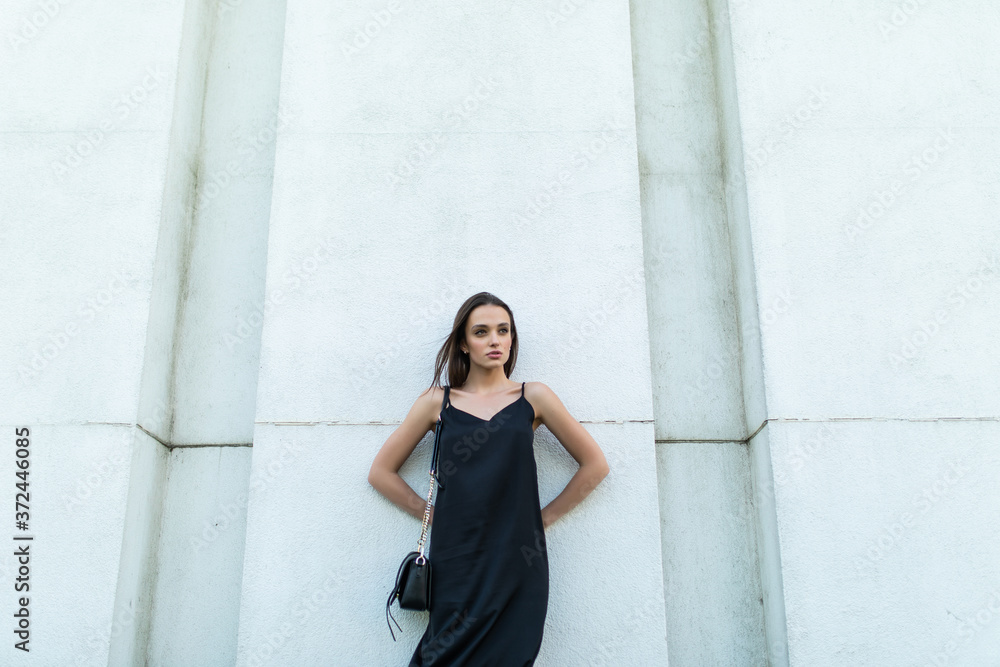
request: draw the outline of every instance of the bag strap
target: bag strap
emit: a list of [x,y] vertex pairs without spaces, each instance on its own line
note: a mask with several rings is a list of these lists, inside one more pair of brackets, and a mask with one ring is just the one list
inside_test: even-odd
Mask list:
[[440,489],[444,489],[445,485],[440,477],[438,471],[438,467],[440,456],[440,442],[441,431],[443,424],[444,409],[448,401],[450,386],[446,385],[444,389],[444,394],[437,424],[435,428],[435,436],[432,454],[431,471],[431,475],[435,478]]
[[386,606],[386,614],[387,622],[394,641],[395,641],[395,638],[392,626],[389,622],[390,617],[392,622],[396,623],[398,629],[403,630],[391,613],[391,603],[400,595],[400,581],[403,571],[409,560],[410,553],[408,554],[401,564],[397,573],[396,581],[387,601]]
[[421,565],[427,560],[424,552],[431,508],[431,501],[434,491],[436,480],[442,489],[446,488],[438,476],[437,466],[440,455],[440,447],[441,433],[443,426],[444,407],[448,398],[450,386],[446,386],[442,406],[435,428],[435,438],[432,456],[432,462],[429,474],[430,478],[428,494],[422,524],[421,532],[417,548],[418,556],[416,562]]

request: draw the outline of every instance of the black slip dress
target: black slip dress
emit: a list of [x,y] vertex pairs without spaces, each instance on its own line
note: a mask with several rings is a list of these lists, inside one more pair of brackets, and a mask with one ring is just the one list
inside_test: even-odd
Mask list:
[[408,667],[520,667],[533,665],[540,649],[548,602],[549,572],[533,448],[535,411],[525,397],[523,382],[521,396],[486,421],[450,405],[448,385],[445,390],[438,471],[444,485],[438,487],[428,555],[432,564],[431,606],[427,628],[416,647]]

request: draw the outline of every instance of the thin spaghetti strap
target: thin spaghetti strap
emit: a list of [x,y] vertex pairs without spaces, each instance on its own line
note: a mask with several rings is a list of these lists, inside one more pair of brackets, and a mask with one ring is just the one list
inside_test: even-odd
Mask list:
[[446,385],[444,388],[444,397],[445,405],[446,407],[450,405],[450,385]]
[[522,390],[521,395],[523,398],[524,394],[524,388],[525,382],[522,382]]

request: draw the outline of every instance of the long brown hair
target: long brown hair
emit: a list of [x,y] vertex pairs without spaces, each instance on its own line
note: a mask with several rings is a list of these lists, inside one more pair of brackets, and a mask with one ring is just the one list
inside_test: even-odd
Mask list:
[[509,378],[515,365],[518,347],[518,337],[513,315],[508,305],[498,297],[488,292],[480,292],[468,298],[458,310],[454,319],[452,330],[445,340],[437,355],[431,388],[442,386],[440,382],[446,364],[448,369],[448,385],[460,388],[465,382],[471,369],[468,355],[463,354],[458,344],[464,340],[466,324],[471,313],[476,307],[483,305],[496,305],[504,308],[509,316],[511,339],[510,355],[504,366],[505,375]]

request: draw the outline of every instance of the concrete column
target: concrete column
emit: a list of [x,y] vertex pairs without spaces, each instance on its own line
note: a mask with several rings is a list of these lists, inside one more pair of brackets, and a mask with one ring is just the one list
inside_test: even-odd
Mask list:
[[[378,495],[365,480],[374,454],[430,381],[434,356],[461,301],[481,289],[495,292],[513,307],[522,345],[514,379],[545,381],[608,452],[613,473],[575,511],[550,528],[551,599],[539,665],[659,664],[666,656],[664,607],[628,6],[626,2],[462,8],[445,3],[369,2],[347,8],[306,0],[289,1],[280,102],[302,113],[278,135],[266,292],[274,304],[265,315],[252,478],[240,619],[238,665],[301,664],[327,654],[338,664],[406,664],[428,616],[402,611],[403,636],[394,644],[385,625],[384,604],[402,556],[416,544],[420,524]],[[577,465],[545,428],[535,434],[542,504],[556,496]],[[430,433],[400,471],[418,493],[425,493]]]
[[[142,485],[159,478],[165,466],[166,450],[157,439],[168,423],[169,406],[155,396],[140,410],[140,388],[161,211],[168,174],[184,16],[183,2],[106,4],[18,1],[5,4],[0,21],[4,67],[0,71],[0,89],[8,92],[0,109],[0,264],[3,268],[4,324],[0,339],[0,364],[6,373],[0,419],[12,453],[14,427],[30,426],[29,523],[23,534],[33,535],[29,588],[30,640],[26,654],[7,641],[0,650],[0,663],[13,664],[108,665],[116,646],[135,656],[149,601],[148,575],[161,489]],[[0,557],[0,582],[9,595],[2,603],[10,610],[19,566],[11,548],[4,548]],[[0,458],[0,476],[13,482],[16,460],[12,454]]]
[[767,424],[753,440],[757,501],[774,507],[772,534],[761,545],[761,561],[779,573],[763,588],[781,596],[788,650],[769,643],[772,658],[797,666],[856,664],[917,665],[986,664],[1000,652],[996,629],[1000,604],[995,554],[1000,546],[1000,532],[983,529],[1000,519],[1000,498],[994,491],[1000,460],[996,444],[998,397],[994,380],[1000,362],[993,350],[998,294],[996,199],[998,128],[994,109],[999,82],[995,34],[1000,17],[995,3],[971,2],[959,7],[914,1],[879,4],[852,2],[830,8],[771,0],[730,2],[717,13],[732,35],[732,97],[723,104],[732,166],[726,181],[737,214],[743,189],[759,330]]
[[727,162],[724,150],[725,120],[719,108],[731,93],[724,62],[729,44],[714,26],[711,3],[664,0],[632,0],[632,35],[652,362],[669,660],[674,667],[709,665],[758,665],[766,662],[765,603],[768,590],[762,588],[757,529],[760,509],[754,502],[749,435],[761,426],[762,413],[753,406],[760,401],[762,381],[753,373],[760,363],[756,321],[745,316],[756,311],[752,276],[741,255],[745,218],[736,217],[724,187]]

